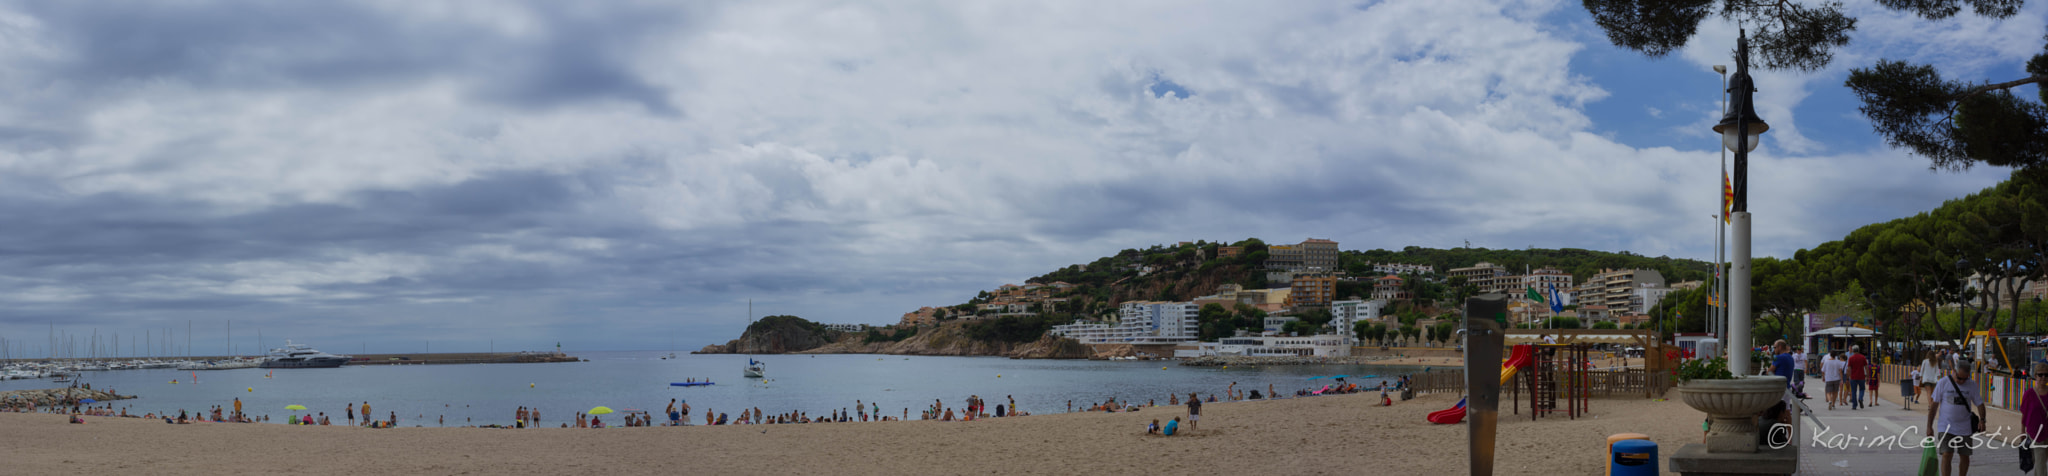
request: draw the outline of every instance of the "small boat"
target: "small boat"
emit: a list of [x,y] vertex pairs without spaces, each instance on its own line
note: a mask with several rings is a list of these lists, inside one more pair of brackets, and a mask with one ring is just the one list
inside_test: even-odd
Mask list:
[[669,385],[679,387],[702,386],[714,385],[714,382],[673,382]]

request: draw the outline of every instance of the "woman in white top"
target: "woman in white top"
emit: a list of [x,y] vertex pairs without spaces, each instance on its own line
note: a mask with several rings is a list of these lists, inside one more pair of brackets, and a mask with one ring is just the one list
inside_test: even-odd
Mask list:
[[1924,355],[1923,360],[1920,365],[1920,371],[1919,394],[1913,397],[1913,403],[1920,403],[1920,395],[1930,394],[1932,391],[1941,373],[1938,368],[1932,355]]

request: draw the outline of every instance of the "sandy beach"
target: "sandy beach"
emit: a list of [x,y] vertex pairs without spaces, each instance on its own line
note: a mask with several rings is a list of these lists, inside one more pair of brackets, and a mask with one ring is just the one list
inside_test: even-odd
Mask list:
[[[906,422],[583,429],[364,428],[210,423],[175,425],[140,419],[89,416],[87,425],[68,424],[61,415],[0,413],[0,447],[8,448],[4,471],[13,474],[245,474],[290,472],[298,474],[460,474],[464,473],[553,474],[945,474],[1208,473],[1355,474],[1362,470],[1395,474],[1438,474],[1464,471],[1465,427],[1425,423],[1424,414],[1451,406],[1456,396],[1435,395],[1377,408],[1378,393],[1209,404],[1200,428],[1176,437],[1145,436],[1142,427],[1153,419],[1185,415],[1185,407],[1155,407],[1132,413],[1082,413],[987,419],[973,422]],[[1502,410],[1497,462],[1498,474],[1599,474],[1605,467],[1604,437],[1621,432],[1647,433],[1665,449],[1700,440],[1701,414],[1674,400],[1597,399],[1590,417],[1570,421],[1561,416],[1535,421]]]

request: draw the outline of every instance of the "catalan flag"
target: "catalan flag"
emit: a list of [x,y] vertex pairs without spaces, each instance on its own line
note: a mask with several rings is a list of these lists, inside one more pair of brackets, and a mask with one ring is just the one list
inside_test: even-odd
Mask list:
[[1724,171],[1723,204],[1722,216],[1725,225],[1729,223],[1734,195],[1731,182],[1726,171]]

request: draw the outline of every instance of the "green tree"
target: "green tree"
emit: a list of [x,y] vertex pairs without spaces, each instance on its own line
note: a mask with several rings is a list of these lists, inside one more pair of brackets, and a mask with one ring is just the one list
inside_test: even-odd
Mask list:
[[1611,321],[1601,321],[1593,324],[1592,329],[1617,329],[1617,325]]
[[[1860,110],[1889,145],[1908,149],[1931,160],[1934,168],[1962,171],[1977,163],[2023,169],[2048,161],[2048,109],[2040,102],[2024,100],[2011,93],[2012,88],[2048,81],[2048,51],[2025,62],[2026,77],[1996,83],[1945,78],[1932,66],[1882,59],[1869,68],[1853,68],[1845,84],[1863,102]],[[1847,45],[1858,20],[1845,14],[1842,2],[1822,2],[1811,6],[1800,2],[1750,0],[1584,0],[1585,7],[1615,45],[1658,58],[1687,44],[1707,17],[1717,13],[1725,20],[1738,20],[1750,28],[1753,47],[1766,69],[1816,72],[1832,63],[1834,50]],[[1968,6],[1974,15],[2001,20],[2018,14],[2023,0],[1884,0],[1876,2],[1890,10],[1915,14],[1930,22],[1949,19]],[[2048,102],[2048,88],[2037,88],[2043,102]]]
[[1415,325],[1403,325],[1398,330],[1403,342],[1411,342],[1421,332]]
[[1452,322],[1440,322],[1433,326],[1433,340],[1440,342],[1449,341],[1455,334],[1456,330],[1456,324]]

